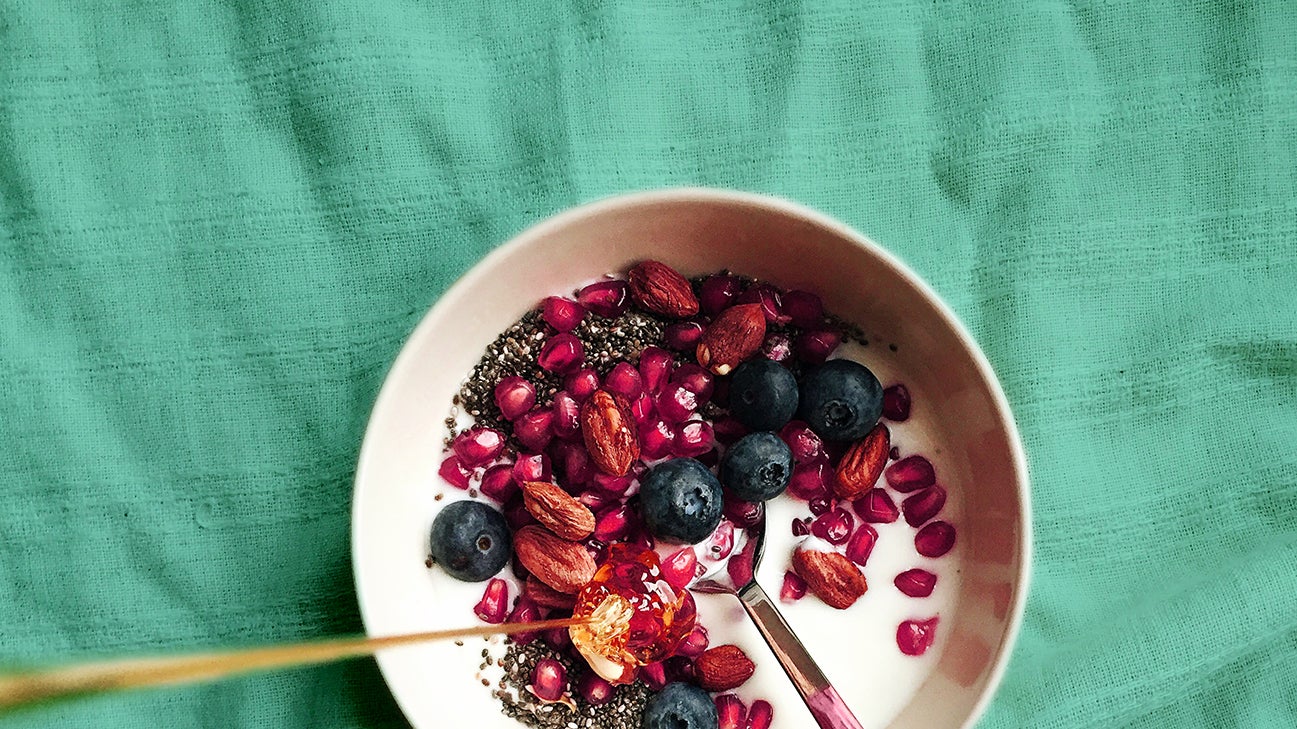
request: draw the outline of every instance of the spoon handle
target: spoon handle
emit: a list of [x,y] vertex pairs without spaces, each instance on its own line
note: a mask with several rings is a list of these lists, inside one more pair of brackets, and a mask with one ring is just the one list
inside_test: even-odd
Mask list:
[[217,680],[249,672],[330,662],[367,655],[382,649],[425,642],[480,635],[504,634],[564,627],[583,621],[580,617],[528,623],[510,623],[403,635],[376,637],[358,636],[231,650],[165,656],[126,658],[78,664],[18,674],[0,674],[0,713],[21,706],[64,697],[95,694],[119,690]]
[[775,604],[756,582],[752,581],[737,592],[747,612],[802,697],[821,729],[862,729],[861,725],[780,613]]

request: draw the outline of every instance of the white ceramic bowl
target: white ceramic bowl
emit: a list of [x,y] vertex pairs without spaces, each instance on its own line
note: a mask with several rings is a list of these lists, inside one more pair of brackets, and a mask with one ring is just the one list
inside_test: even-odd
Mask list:
[[[1023,612],[1030,561],[1030,512],[1024,453],[1006,400],[987,361],[955,316],[917,276],[871,240],[824,215],[780,199],[701,188],[631,194],[581,206],[539,223],[489,255],[449,290],[416,328],[390,371],[374,409],[361,452],[354,491],[352,549],[359,603],[368,633],[382,635],[469,624],[481,586],[454,582],[423,565],[432,515],[447,501],[434,501],[445,419],[452,396],[489,341],[545,296],[573,291],[577,286],[646,258],[660,259],[689,275],[726,269],[821,294],[828,309],[861,326],[871,342],[861,357],[887,384],[900,378],[913,393],[914,416],[893,428],[895,441],[930,456],[950,497],[943,515],[959,527],[956,548],[932,568],[940,575],[933,603],[899,597],[890,580],[913,554],[913,544],[884,534],[865,572],[872,590],[850,611],[834,612],[810,598],[786,608],[787,617],[866,727],[941,729],[973,725],[1000,681]],[[443,726],[513,727],[475,675],[483,642],[461,647],[448,643],[390,650],[377,657],[385,678],[410,721],[421,729]],[[810,718],[730,597],[699,596],[700,615],[714,635],[745,644],[759,666],[749,689],[776,704],[776,727],[811,726]],[[898,619],[926,616],[940,607],[938,643],[920,660],[900,655],[893,640]],[[767,557],[758,576],[768,591],[777,592],[791,541],[773,509]],[[879,556],[885,542],[894,542],[893,557]]]

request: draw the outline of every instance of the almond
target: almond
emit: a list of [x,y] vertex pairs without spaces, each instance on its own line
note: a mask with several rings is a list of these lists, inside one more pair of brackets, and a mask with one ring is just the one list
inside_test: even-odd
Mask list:
[[886,426],[879,423],[844,454],[836,470],[834,489],[840,499],[855,500],[872,488],[878,480],[885,467],[890,447],[890,435]]
[[523,595],[540,607],[555,609],[572,609],[575,605],[575,599],[573,595],[559,592],[542,582],[533,575],[526,580],[523,589]]
[[727,644],[708,649],[697,658],[695,664],[695,673],[700,686],[706,690],[713,692],[725,691],[738,687],[754,674],[755,665],[737,645]]
[[729,374],[733,368],[756,353],[760,348],[765,338],[766,320],[760,304],[744,304],[730,307],[720,313],[704,331],[697,347],[696,356],[699,363],[719,376]]
[[539,523],[548,528],[559,537],[573,541],[585,538],[593,532],[595,525],[595,518],[590,509],[555,484],[538,481],[525,481],[522,485],[524,507]]
[[797,549],[793,555],[793,569],[807,584],[807,589],[825,603],[837,609],[846,609],[868,590],[866,579],[855,564],[838,552],[826,552],[807,549]]
[[561,593],[574,594],[593,578],[596,568],[595,560],[582,544],[562,539],[544,528],[536,525],[528,525],[514,533],[514,551],[519,560],[535,578]]
[[679,273],[672,268],[658,261],[649,260],[641,263],[630,269],[628,273],[628,280],[631,296],[642,307],[650,311],[670,317],[681,318],[692,316],[698,313],[699,303],[689,282]]
[[600,470],[609,475],[619,477],[627,474],[631,466],[640,456],[640,445],[637,431],[628,406],[622,397],[601,389],[592,393],[581,408],[580,421],[583,438],[591,459]]

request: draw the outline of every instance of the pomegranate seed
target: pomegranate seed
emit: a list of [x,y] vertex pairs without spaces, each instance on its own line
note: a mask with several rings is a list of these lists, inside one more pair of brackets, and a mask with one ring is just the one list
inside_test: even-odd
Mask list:
[[596,487],[610,494],[617,495],[622,495],[628,490],[635,479],[630,476],[613,476],[596,471],[593,476],[592,481]]
[[773,715],[773,707],[768,701],[761,699],[754,701],[748,713],[744,729],[769,729],[772,723]]
[[850,560],[861,566],[865,566],[878,538],[877,531],[870,525],[866,523],[861,525],[848,542],[845,553]]
[[804,519],[794,518],[791,524],[792,535],[795,537],[805,536],[810,534],[809,521]]
[[636,400],[643,391],[643,383],[641,375],[636,367],[628,362],[623,361],[614,366],[605,378],[603,387],[609,391],[622,395],[629,402]]
[[564,387],[571,396],[579,403],[583,403],[596,390],[600,387],[600,380],[594,369],[583,368],[566,375],[564,382]]
[[503,463],[492,466],[485,471],[480,484],[479,489],[483,495],[500,503],[508,501],[518,490],[518,485],[513,479],[513,463]]
[[709,423],[699,420],[691,420],[680,424],[675,428],[673,443],[670,450],[672,455],[678,457],[696,457],[711,450],[715,443],[714,435],[712,427]]
[[510,557],[510,565],[515,577],[521,582],[525,582],[528,577],[531,573],[521,563],[518,559],[516,553]]
[[539,454],[525,454],[520,456],[514,464],[513,471],[514,480],[520,484],[526,481],[550,481],[552,472],[549,460],[546,456]]
[[698,567],[697,557],[692,546],[687,546],[678,550],[662,560],[661,565],[663,577],[675,590],[684,590],[696,575]]
[[573,300],[563,297],[550,296],[544,299],[542,306],[542,315],[545,321],[558,332],[563,333],[571,332],[579,325],[586,313],[585,308]]
[[921,528],[916,534],[915,539],[916,551],[923,556],[934,558],[944,555],[954,546],[956,535],[954,526],[944,521],[934,521]]
[[677,649],[677,654],[692,658],[696,658],[706,650],[709,644],[709,639],[708,632],[704,626],[696,624],[692,631],[686,636]]
[[498,624],[504,622],[508,608],[508,584],[501,578],[491,578],[488,583],[481,599],[474,607],[474,612],[479,619],[490,624]]
[[554,434],[563,439],[570,440],[580,438],[580,405],[567,391],[559,391],[554,395],[552,408],[554,415],[552,427]]
[[794,420],[784,426],[779,433],[780,438],[788,445],[797,464],[806,463],[823,458],[824,454],[822,440],[804,421]]
[[723,510],[724,516],[733,522],[736,526],[744,528],[755,526],[764,518],[764,504],[760,502],[750,502],[735,498],[732,494],[726,492],[724,496],[724,506]]
[[525,449],[538,452],[543,450],[548,445],[554,434],[554,413],[552,409],[546,408],[536,408],[521,416],[514,421],[513,426],[514,436]]
[[699,305],[702,312],[710,316],[714,316],[732,304],[741,291],[742,285],[737,277],[726,275],[714,275],[708,277],[701,282],[698,292]]
[[908,419],[910,413],[911,403],[910,394],[904,384],[897,384],[884,389],[882,397],[882,416],[895,422],[902,422]]
[[744,729],[743,723],[747,710],[740,698],[731,692],[716,696],[714,700],[719,720],[717,729]]
[[549,337],[541,349],[537,362],[543,369],[558,374],[567,374],[579,369],[584,360],[584,347],[580,340],[570,333],[560,333]]
[[907,620],[901,623],[898,627],[896,635],[897,644],[902,653],[912,656],[921,656],[934,643],[938,618],[934,617],[927,620]]
[[696,669],[693,661],[684,656],[677,655],[665,660],[666,675],[668,682],[686,682],[691,683],[695,681],[696,677]]
[[818,364],[824,362],[837,348],[841,342],[841,337],[838,333],[829,331],[811,331],[800,334],[794,345],[798,358],[802,361],[811,364]]
[[720,407],[728,408],[729,404],[729,397],[730,383],[728,377],[720,377],[715,380],[712,401]]
[[659,419],[646,425],[640,426],[638,430],[641,449],[641,457],[647,460],[654,460],[666,457],[671,453],[675,436],[675,432],[672,426]]
[[520,376],[512,375],[501,379],[494,389],[494,400],[503,417],[507,420],[512,421],[530,410],[536,404],[536,389],[528,380]]
[[660,661],[641,666],[639,670],[639,679],[649,688],[654,691],[660,691],[667,683],[665,667],[664,663]]
[[791,318],[782,312],[782,293],[770,284],[760,283],[750,287],[737,297],[734,303],[743,304],[760,304],[767,323],[781,325],[788,324]]
[[824,514],[835,507],[835,499],[828,496],[821,496],[811,499],[808,503],[809,509],[812,515],[817,516]]
[[704,546],[707,557],[716,560],[720,560],[730,555],[734,546],[734,524],[723,518],[717,527],[707,540]]
[[945,489],[936,484],[905,499],[901,506],[906,522],[913,527],[918,527],[938,515],[944,505],[947,495]]
[[711,398],[714,391],[715,378],[712,373],[694,363],[685,363],[680,366],[671,377],[670,383],[678,385],[695,394],[698,405],[704,404]]
[[897,491],[907,493],[932,486],[935,482],[935,471],[930,461],[921,455],[912,455],[893,463],[885,469],[884,474],[887,484]]
[[804,597],[807,591],[807,584],[804,579],[791,570],[785,573],[780,594],[781,601],[788,603],[794,602]]
[[650,423],[655,420],[656,412],[656,407],[654,403],[654,399],[649,393],[645,392],[640,395],[636,400],[632,402],[630,408],[632,416],[635,420],[637,425],[644,425]]
[[664,332],[664,342],[670,349],[683,352],[692,351],[701,338],[704,329],[703,325],[697,322],[677,322],[667,326]]
[[514,531],[529,525],[538,523],[526,508],[519,491],[502,507],[502,512],[508,525]]
[[596,564],[602,564],[605,558],[607,551],[607,545],[599,540],[589,538],[582,543]]
[[577,497],[577,500],[588,508],[593,512],[599,512],[606,508],[620,503],[620,499],[616,496],[608,493],[597,490],[582,491]]
[[719,451],[714,448],[705,452],[700,455],[696,456],[696,460],[709,468],[714,468],[719,464],[720,456]]
[[672,377],[674,362],[673,355],[661,348],[654,346],[650,346],[641,351],[638,368],[641,376],[642,387],[649,393],[656,394]]
[[782,363],[787,361],[792,357],[793,351],[792,341],[786,333],[776,332],[768,334],[761,347],[760,354],[765,358]]
[[824,310],[821,298],[813,293],[797,290],[792,290],[785,293],[782,298],[782,311],[790,317],[790,323],[802,329],[813,330],[823,326],[824,322]]
[[605,542],[612,542],[623,538],[629,534],[631,528],[633,515],[629,506],[622,505],[605,511],[597,518],[594,533],[595,538]]
[[610,279],[591,284],[583,288],[578,292],[577,301],[589,311],[606,318],[615,318],[623,314],[628,305],[628,284],[625,280]]
[[584,445],[579,442],[567,441],[554,441],[550,447],[552,462],[561,469],[562,478],[561,483],[567,488],[575,488],[589,483],[595,471]]
[[896,576],[894,583],[901,592],[910,597],[929,597],[935,588],[937,576],[931,572],[921,569],[915,568],[904,571]]
[[542,658],[536,665],[531,674],[530,688],[537,697],[544,701],[558,701],[563,695],[567,683],[566,670],[560,662],[552,658]]
[[757,540],[748,540],[740,552],[734,555],[726,565],[727,572],[733,584],[740,587],[744,586],[752,582],[754,578],[754,565],[753,561],[757,544]]
[[572,645],[568,628],[554,628],[548,629],[542,632],[542,640],[557,651],[563,651]]
[[882,488],[873,488],[862,497],[854,501],[852,505],[857,514],[866,522],[873,523],[891,523],[897,520],[899,512],[890,496]]
[[688,419],[697,408],[697,396],[689,390],[678,384],[670,384],[657,396],[656,403],[657,411],[663,419],[673,423],[677,423]]
[[826,440],[823,445],[825,454],[831,468],[836,468],[839,464],[844,454],[852,444],[850,441],[830,440]]
[[[541,618],[540,607],[530,600],[521,597],[508,617],[509,622],[534,622]],[[512,633],[510,637],[515,643],[524,644],[530,643],[538,637],[539,633],[535,631]]]
[[854,525],[854,520],[849,512],[842,508],[836,508],[819,516],[811,525],[811,533],[816,536],[835,545],[842,545],[850,539]]
[[471,470],[464,467],[457,456],[451,455],[445,458],[440,465],[438,472],[441,478],[453,486],[460,489],[469,489]]
[[607,681],[592,671],[588,671],[578,681],[577,691],[588,704],[594,706],[603,705],[612,699],[614,692],[614,687]]
[[830,480],[832,476],[832,471],[826,462],[820,460],[795,465],[787,489],[787,493],[796,498],[808,501],[818,497],[828,497],[831,493]]
[[713,424],[713,431],[718,442],[724,445],[729,446],[750,432],[747,427],[734,418],[728,416],[717,420]]

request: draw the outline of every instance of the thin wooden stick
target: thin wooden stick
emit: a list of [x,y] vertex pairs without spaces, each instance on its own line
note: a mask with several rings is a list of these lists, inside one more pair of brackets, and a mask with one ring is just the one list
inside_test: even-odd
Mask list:
[[0,675],[0,711],[57,698],[147,687],[210,681],[256,671],[331,662],[368,655],[382,649],[438,640],[560,628],[586,622],[589,618],[565,618],[523,623],[513,623],[381,637],[357,636],[236,650],[207,652],[185,655],[119,659],[66,666],[20,674]]

